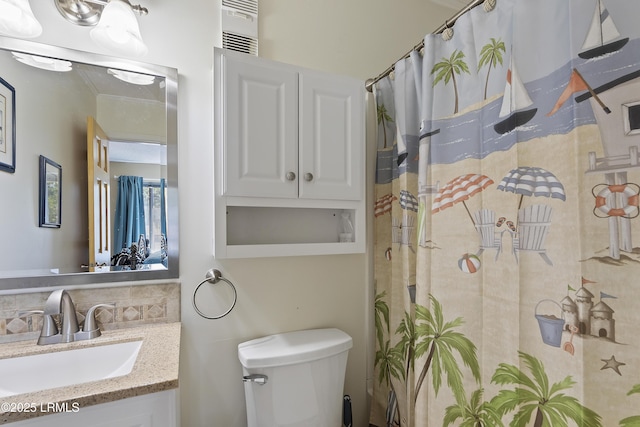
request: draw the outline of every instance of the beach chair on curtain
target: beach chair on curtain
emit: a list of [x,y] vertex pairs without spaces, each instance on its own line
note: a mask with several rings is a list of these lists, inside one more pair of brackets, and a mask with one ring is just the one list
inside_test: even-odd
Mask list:
[[552,209],[549,205],[537,204],[518,210],[518,222],[516,232],[512,232],[513,244],[513,253],[518,263],[518,253],[522,251],[528,251],[538,253],[548,265],[553,265],[546,252],[545,246],[545,242],[549,227],[551,224],[551,217]]
[[497,260],[502,250],[502,235],[505,230],[498,230],[496,226],[495,213],[494,211],[487,209],[481,209],[473,214],[474,225],[479,234],[480,240],[480,245],[478,253],[475,255],[480,256],[485,250],[492,249],[496,250],[495,260]]
[[415,217],[411,216],[406,213],[404,213],[401,221],[395,217],[392,217],[392,242],[396,243],[400,246],[407,246],[411,251],[415,253],[412,242],[415,232]]

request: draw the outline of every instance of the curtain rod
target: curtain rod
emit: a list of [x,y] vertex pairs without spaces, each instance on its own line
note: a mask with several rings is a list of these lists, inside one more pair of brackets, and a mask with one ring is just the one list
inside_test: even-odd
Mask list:
[[[454,15],[432,33],[433,34],[438,34],[443,32],[447,28],[452,26],[460,16],[484,2],[486,0],[474,0]],[[368,92],[373,92],[373,85],[383,78],[389,75],[394,70],[395,64],[394,63],[383,72],[374,78],[367,79],[365,83],[365,87]],[[408,58],[413,51],[422,49],[424,46],[424,40],[422,40],[404,55],[396,61],[396,62]]]

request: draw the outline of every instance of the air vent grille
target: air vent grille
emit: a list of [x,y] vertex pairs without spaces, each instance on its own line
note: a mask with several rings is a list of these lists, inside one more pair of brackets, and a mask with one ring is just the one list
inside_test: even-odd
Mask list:
[[222,0],[222,6],[248,13],[258,15],[258,0]]
[[249,54],[257,56],[258,54],[258,40],[254,38],[231,33],[227,32],[223,32],[223,48],[235,51]]
[[223,48],[257,56],[258,54],[258,0],[222,0],[221,26],[222,32]]

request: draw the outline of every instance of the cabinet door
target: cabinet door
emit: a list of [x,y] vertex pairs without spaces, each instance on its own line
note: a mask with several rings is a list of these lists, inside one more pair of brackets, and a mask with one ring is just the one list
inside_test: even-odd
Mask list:
[[358,200],[362,199],[364,156],[364,84],[360,81],[346,77],[324,74],[305,70],[300,75],[300,110],[299,114],[300,128],[299,148],[300,152],[300,185],[299,194],[301,198],[344,200]]
[[294,71],[280,67],[255,57],[234,55],[222,57],[223,89],[223,137],[225,165],[223,190],[225,195],[234,196],[294,198],[298,196],[298,74]]

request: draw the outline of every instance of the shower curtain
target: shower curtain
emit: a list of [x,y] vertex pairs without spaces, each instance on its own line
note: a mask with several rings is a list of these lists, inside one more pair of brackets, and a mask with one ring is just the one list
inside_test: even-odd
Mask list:
[[123,176],[118,177],[118,191],[116,203],[114,231],[114,248],[118,251],[124,248],[129,248],[133,243],[137,243],[140,235],[145,235],[144,191],[143,186],[143,177],[137,176]]
[[497,0],[496,6],[476,7],[456,21],[452,37],[426,35],[424,50],[396,63],[394,74],[375,84],[378,132],[374,219],[375,227],[375,374],[370,423],[375,426],[640,426],[640,338],[633,329],[640,323],[640,247],[640,174],[638,151],[640,144],[640,28],[635,21],[640,14],[640,2],[621,0]]

